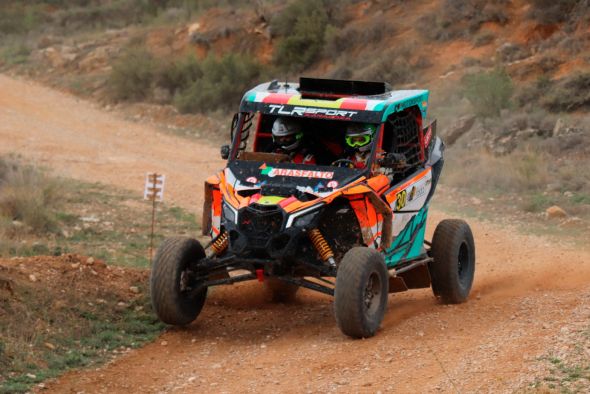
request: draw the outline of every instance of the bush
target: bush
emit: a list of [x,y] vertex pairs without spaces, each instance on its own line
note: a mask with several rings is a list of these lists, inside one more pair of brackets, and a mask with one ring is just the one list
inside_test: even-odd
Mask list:
[[13,158],[0,158],[0,220],[6,223],[17,221],[29,227],[33,232],[42,233],[54,231],[56,226],[56,215],[55,210],[60,201],[60,186],[56,180],[50,178],[41,172],[30,166],[26,166],[21,164]]
[[111,98],[116,101],[139,101],[148,98],[151,92],[156,73],[156,61],[152,55],[145,49],[140,47],[129,48],[118,61],[114,65],[111,74],[108,79],[107,85]]
[[384,17],[372,19],[370,27],[361,29],[353,27],[349,25],[341,29],[333,26],[328,26],[325,35],[325,53],[332,59],[337,58],[348,53],[351,47],[365,46],[378,44],[389,36],[394,34],[394,29],[389,20]]
[[202,75],[188,86],[177,93],[174,99],[175,106],[182,112],[201,112],[218,109],[230,109],[235,108],[245,91],[262,78],[264,71],[260,64],[245,56],[235,55],[228,55],[218,59],[210,55],[200,65]]
[[464,94],[471,104],[476,114],[483,117],[490,117],[499,116],[501,110],[509,107],[513,89],[511,78],[504,69],[496,69],[490,72],[466,75],[462,81]]
[[590,72],[586,72],[567,77],[556,83],[551,88],[541,101],[544,107],[553,112],[563,111],[590,110]]
[[584,2],[584,0],[531,0],[531,8],[529,12],[529,17],[543,24],[551,24],[563,22],[567,20],[571,17],[571,14],[575,7]]
[[203,77],[203,73],[202,66],[194,55],[190,55],[185,58],[177,61],[167,61],[158,65],[155,75],[155,82],[157,86],[166,89],[173,96],[194,83],[196,81]]
[[275,64],[287,71],[300,71],[313,63],[322,51],[324,44],[324,36],[329,20],[327,12],[322,3],[312,0],[298,0],[289,6],[276,18],[272,20],[271,31],[283,37],[277,44],[273,60]]
[[445,41],[468,36],[477,32],[483,23],[490,22],[505,24],[508,20],[503,7],[509,1],[505,0],[444,0],[439,8],[432,13],[424,16],[419,20],[419,25],[424,27],[420,31],[427,39],[434,40]]
[[28,61],[31,52],[31,48],[27,44],[23,42],[15,42],[4,47],[0,49],[0,65],[5,64],[10,66],[25,63]]

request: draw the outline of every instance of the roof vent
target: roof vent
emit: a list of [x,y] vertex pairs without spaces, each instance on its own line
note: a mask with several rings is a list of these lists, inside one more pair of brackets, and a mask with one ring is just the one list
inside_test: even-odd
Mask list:
[[337,80],[300,77],[300,83],[299,90],[302,94],[302,98],[311,98],[334,99],[351,96],[369,96],[383,94],[391,90],[391,86],[385,82],[356,81],[348,80]]

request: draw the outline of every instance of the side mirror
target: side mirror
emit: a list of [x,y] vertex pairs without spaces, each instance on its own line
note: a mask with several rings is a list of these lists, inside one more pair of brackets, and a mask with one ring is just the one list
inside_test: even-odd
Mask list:
[[230,146],[228,145],[222,145],[220,151],[221,157],[223,160],[227,160],[229,158],[230,150]]
[[407,160],[406,156],[404,154],[396,153],[387,153],[379,160],[379,164],[384,167],[393,168],[402,168],[406,166]]

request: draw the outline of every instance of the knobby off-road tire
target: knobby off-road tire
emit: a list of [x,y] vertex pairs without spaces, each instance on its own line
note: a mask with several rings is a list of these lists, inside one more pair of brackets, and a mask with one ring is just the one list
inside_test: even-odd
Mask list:
[[354,338],[366,338],[374,336],[383,319],[387,305],[388,293],[388,272],[382,254],[373,249],[365,247],[355,247],[348,251],[344,256],[338,268],[336,281],[334,305],[336,321],[340,329],[344,334]]
[[285,303],[294,302],[296,294],[300,287],[293,284],[288,283],[276,278],[269,278],[264,281],[264,287],[268,298],[273,302],[281,303]]
[[153,307],[159,319],[168,324],[181,326],[191,323],[198,315],[202,309],[207,295],[207,287],[195,292],[181,291],[181,281],[185,279],[182,274],[191,262],[195,262],[205,257],[204,249],[198,241],[194,239],[181,237],[167,238],[160,246],[153,262],[150,279],[151,297]]
[[435,229],[432,242],[431,255],[434,259],[429,265],[434,295],[444,303],[454,304],[464,302],[470,293],[475,273],[475,246],[473,237],[470,227],[465,221],[457,219],[448,219],[440,222]]

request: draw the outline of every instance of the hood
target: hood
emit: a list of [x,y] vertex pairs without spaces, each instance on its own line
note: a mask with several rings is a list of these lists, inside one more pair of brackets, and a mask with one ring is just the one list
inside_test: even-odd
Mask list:
[[268,163],[262,162],[233,160],[224,171],[228,191],[240,202],[240,207],[249,204],[251,195],[257,200],[261,198],[269,204],[277,203],[284,198],[290,199],[294,198],[301,202],[308,202],[321,199],[330,195],[334,192],[347,186],[363,177],[363,170],[326,166],[307,165],[288,163]]

